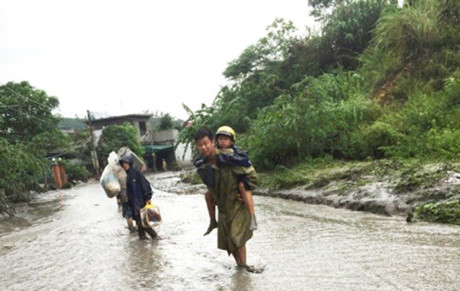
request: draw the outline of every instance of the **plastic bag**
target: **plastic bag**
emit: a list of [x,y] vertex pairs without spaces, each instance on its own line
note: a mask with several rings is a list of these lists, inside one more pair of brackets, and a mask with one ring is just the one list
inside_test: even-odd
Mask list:
[[119,183],[121,184],[121,188],[125,188],[126,186],[126,181],[127,175],[125,170],[118,164],[113,166],[112,165],[111,171],[118,179]]
[[109,155],[107,159],[109,165],[114,166],[114,165],[118,165],[119,163],[119,157],[113,150]]
[[108,173],[102,177],[101,182],[100,182],[108,197],[111,198],[115,197],[121,190],[120,184],[117,177],[116,177],[114,173],[110,172]]
[[121,190],[121,183],[125,182],[126,176],[122,167],[118,163],[119,159],[117,154],[113,150],[107,159],[108,163],[103,172],[100,178],[100,182],[106,194],[110,198],[112,198],[119,194]]
[[159,207],[153,204],[149,204],[140,210],[141,223],[144,228],[149,228],[157,226],[162,223],[161,213]]

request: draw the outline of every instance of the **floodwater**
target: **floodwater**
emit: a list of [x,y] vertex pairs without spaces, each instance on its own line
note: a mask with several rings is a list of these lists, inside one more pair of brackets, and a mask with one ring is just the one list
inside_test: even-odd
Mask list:
[[[30,203],[17,206],[17,218],[0,220],[0,290],[137,290],[141,289],[162,290],[415,290],[460,290],[460,226],[421,223],[407,224],[401,217],[386,217],[267,197],[254,197],[259,228],[247,245],[249,264],[263,269],[262,273],[249,273],[236,267],[233,258],[217,248],[216,231],[207,236],[202,236],[209,222],[202,193],[182,195],[156,190],[152,201],[161,207],[164,222],[157,229],[161,239],[156,241],[140,239],[129,232],[114,199],[109,199],[96,181],[67,190],[51,191],[40,195]],[[171,172],[149,177],[154,185],[174,185],[173,189],[185,188]]]

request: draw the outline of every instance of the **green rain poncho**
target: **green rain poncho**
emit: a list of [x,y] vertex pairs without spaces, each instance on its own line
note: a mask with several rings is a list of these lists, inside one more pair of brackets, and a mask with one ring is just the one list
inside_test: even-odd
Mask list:
[[214,187],[210,188],[212,197],[214,198],[218,207],[218,248],[225,250],[230,254],[235,252],[239,248],[243,246],[251,238],[253,233],[249,228],[250,224],[250,215],[246,205],[238,200],[238,175],[245,175],[252,189],[255,188],[257,181],[257,175],[254,167],[229,166],[221,167],[213,165],[215,176],[215,183]]

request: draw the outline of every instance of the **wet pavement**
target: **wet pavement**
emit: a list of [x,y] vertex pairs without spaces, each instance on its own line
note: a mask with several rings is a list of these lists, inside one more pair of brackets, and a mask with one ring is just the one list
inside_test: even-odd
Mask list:
[[40,195],[30,203],[17,206],[17,218],[0,220],[0,290],[127,290],[151,289],[156,290],[362,290],[460,290],[460,226],[422,223],[407,224],[402,217],[387,217],[268,197],[254,196],[259,227],[247,245],[249,264],[265,269],[259,275],[236,268],[233,258],[217,248],[216,231],[207,236],[202,236],[209,223],[202,188],[180,183],[176,174],[164,173],[157,176],[149,176],[154,186],[168,191],[156,190],[152,200],[162,209],[163,223],[157,229],[161,239],[155,241],[138,239],[137,235],[129,233],[115,200],[107,198],[101,186],[96,182],[80,185],[68,190],[51,191]]

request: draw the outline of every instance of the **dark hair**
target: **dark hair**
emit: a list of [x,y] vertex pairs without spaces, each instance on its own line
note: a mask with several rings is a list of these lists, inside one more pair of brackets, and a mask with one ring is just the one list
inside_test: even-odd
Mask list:
[[195,142],[196,142],[201,139],[205,137],[207,137],[211,140],[213,140],[213,133],[210,129],[206,128],[201,128],[194,134],[194,138]]

